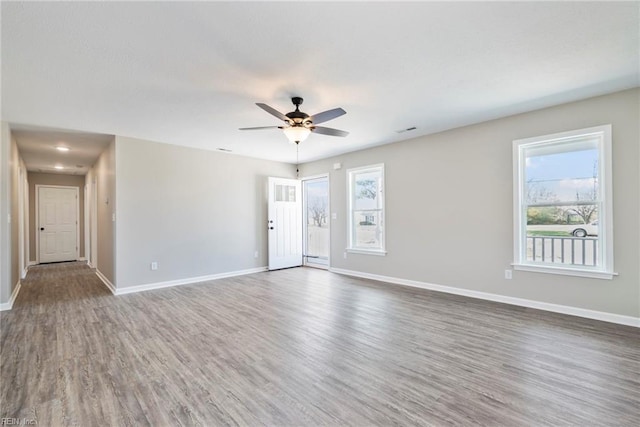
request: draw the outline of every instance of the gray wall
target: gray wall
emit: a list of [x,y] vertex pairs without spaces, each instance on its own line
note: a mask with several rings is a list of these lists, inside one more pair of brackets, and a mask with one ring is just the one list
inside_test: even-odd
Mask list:
[[115,270],[116,266],[115,261],[115,223],[111,217],[116,213],[115,150],[115,141],[113,141],[106,150],[102,153],[88,176],[96,179],[97,209],[97,265],[95,266],[110,282],[115,285]]
[[[331,260],[333,267],[472,290],[629,316],[640,317],[640,275],[638,264],[640,258],[639,165],[639,111],[640,89],[635,89],[474,125],[306,164],[301,167],[302,177],[330,172],[331,192],[331,210],[339,216],[331,222]],[[615,270],[620,274],[611,281],[518,271],[513,271],[513,280],[504,280],[504,272],[513,260],[513,225],[512,140],[595,126],[609,123],[613,125],[613,173]],[[386,191],[386,239],[388,253],[386,257],[351,254],[344,260],[343,253],[347,245],[346,169],[377,163],[385,163]],[[334,162],[342,162],[343,168],[337,171],[331,169]]]
[[19,238],[19,190],[21,174],[24,169],[24,163],[20,157],[17,145],[11,134],[9,124],[2,121],[1,126],[0,157],[0,305],[8,302],[20,279],[20,270],[19,259],[20,255]]
[[30,261],[34,261],[37,259],[36,250],[36,238],[39,232],[36,223],[36,185],[51,185],[77,187],[79,198],[79,214],[78,218],[79,226],[79,238],[80,242],[79,251],[79,257],[85,257],[84,240],[84,217],[85,213],[84,200],[84,194],[85,176],[75,175],[53,174],[28,172],[29,188],[29,235]]
[[[293,165],[122,137],[116,137],[117,191],[118,199],[117,240],[117,289],[121,288],[242,270],[265,266],[267,262],[266,199],[266,181],[268,176],[293,177],[296,173]],[[159,262],[158,270],[150,271],[151,261]],[[259,251],[259,258],[254,258],[254,251]]]

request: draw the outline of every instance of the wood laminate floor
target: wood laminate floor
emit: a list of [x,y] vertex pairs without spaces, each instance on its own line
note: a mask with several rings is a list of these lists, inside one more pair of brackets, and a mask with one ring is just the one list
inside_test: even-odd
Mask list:
[[640,336],[639,329],[343,276],[320,270],[297,268],[114,297],[85,264],[73,263],[31,267],[13,310],[1,313],[1,417],[37,421],[38,426],[198,425],[357,426],[379,425],[596,426],[640,426]]

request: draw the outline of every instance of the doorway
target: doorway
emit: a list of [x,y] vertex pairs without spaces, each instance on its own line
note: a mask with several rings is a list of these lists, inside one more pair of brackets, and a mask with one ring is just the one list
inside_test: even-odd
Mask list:
[[329,179],[328,175],[323,175],[314,177],[303,179],[302,183],[303,191],[303,261],[304,265],[326,269],[329,268],[330,240],[330,217],[329,194]]
[[74,261],[78,259],[79,241],[79,226],[78,221],[79,211],[78,188],[73,187],[36,185],[36,200],[37,204],[36,211],[37,216],[36,227],[38,262],[42,263],[68,261]]

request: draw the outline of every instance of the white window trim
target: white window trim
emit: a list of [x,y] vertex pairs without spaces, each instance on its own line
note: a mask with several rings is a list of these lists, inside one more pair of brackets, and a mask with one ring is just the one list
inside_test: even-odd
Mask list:
[[[349,253],[368,255],[384,256],[387,254],[386,247],[386,224],[385,187],[385,176],[384,163],[379,163],[360,167],[347,169],[347,176],[348,218],[347,237],[348,247],[344,250]],[[381,249],[372,249],[353,247],[353,191],[352,174],[355,172],[362,172],[380,169],[382,186],[381,191],[381,202],[382,222],[380,226],[382,230],[381,241]]]
[[372,255],[381,256],[385,256],[387,253],[387,251],[383,250],[370,249],[370,250],[365,249],[345,248],[346,252],[355,254]]
[[[513,268],[517,270],[605,279],[611,279],[618,274],[614,272],[613,251],[613,200],[612,177],[612,129],[611,124],[548,135],[521,139],[513,141],[513,172],[514,182],[513,189],[514,243]],[[602,266],[598,268],[592,268],[580,266],[554,265],[530,262],[526,262],[526,238],[522,230],[526,224],[523,224],[522,205],[522,198],[524,191],[525,162],[521,161],[525,147],[543,143],[556,142],[580,136],[586,136],[592,134],[602,134],[602,142],[599,146],[599,183],[602,194],[604,210],[599,213],[599,222],[605,226],[600,231],[602,257]]]

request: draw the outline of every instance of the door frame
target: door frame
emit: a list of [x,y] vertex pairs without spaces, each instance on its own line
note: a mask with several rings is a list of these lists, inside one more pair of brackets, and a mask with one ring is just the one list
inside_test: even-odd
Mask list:
[[[86,257],[91,268],[98,269],[98,232],[97,213],[98,209],[97,188],[97,179],[95,175],[93,175],[89,184],[91,187],[89,204],[89,208],[88,212],[85,212],[85,216],[89,215],[89,221],[90,223],[89,228],[90,248],[89,257]],[[85,229],[85,233],[87,233],[87,229]]]
[[84,216],[82,220],[84,224],[84,229],[85,231],[83,237],[85,250],[83,260],[89,263],[91,250],[90,245],[90,233],[86,230],[89,230],[90,225],[89,224],[89,191],[88,186],[86,182],[86,176],[85,178],[85,185],[83,186],[84,202]]
[[74,189],[76,196],[76,249],[75,254],[76,262],[79,258],[80,238],[80,220],[79,215],[80,211],[79,206],[79,188],[72,186],[49,185],[39,184],[35,184],[35,228],[34,232],[36,233],[36,264],[40,264],[40,255],[39,251],[40,243],[40,233],[38,232],[40,227],[39,222],[39,188],[51,188]]
[[19,170],[18,193],[18,240],[19,262],[19,275],[20,279],[24,279],[26,276],[27,268],[29,264],[29,235],[28,226],[29,218],[28,214],[29,210],[28,206],[29,190],[26,167],[20,163]]
[[[302,186],[302,191],[301,191],[303,199],[302,203],[303,213],[303,266],[307,266],[317,268],[329,270],[331,267],[331,224],[332,220],[331,203],[331,180],[329,172],[315,175],[307,176],[300,178]],[[307,241],[307,235],[305,231],[308,219],[307,216],[306,201],[304,187],[304,181],[315,180],[315,179],[326,178],[328,186],[327,191],[327,199],[328,221],[327,223],[329,228],[329,248],[327,262],[326,266],[316,264],[310,265],[307,262],[307,257],[305,256]]]

